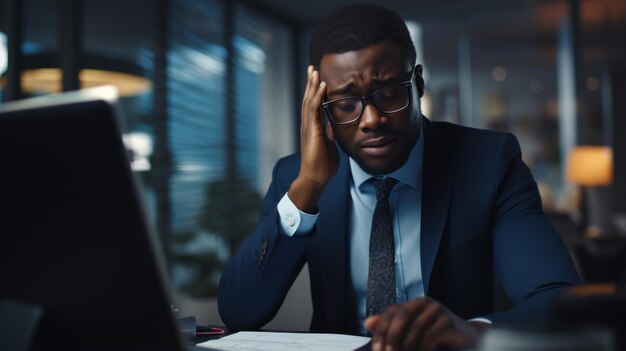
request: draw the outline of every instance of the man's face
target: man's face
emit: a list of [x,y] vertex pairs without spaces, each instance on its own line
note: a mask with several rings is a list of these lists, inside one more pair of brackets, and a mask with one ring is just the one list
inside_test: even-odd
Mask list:
[[[330,122],[328,132],[333,134],[340,147],[367,172],[374,175],[391,173],[404,164],[420,133],[420,112],[419,97],[414,84],[411,89],[411,98],[409,106],[402,111],[385,114],[380,111],[369,101],[359,120],[349,125],[336,125]],[[322,57],[319,69],[321,79],[327,83],[326,101],[352,96],[368,96],[375,90],[410,80],[412,69],[398,47],[391,42],[385,41],[359,50],[336,54],[327,54]]]

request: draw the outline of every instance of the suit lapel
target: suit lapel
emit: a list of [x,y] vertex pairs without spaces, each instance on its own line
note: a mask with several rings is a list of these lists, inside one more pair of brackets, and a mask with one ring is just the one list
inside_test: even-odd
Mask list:
[[448,213],[454,170],[455,161],[451,152],[452,141],[451,136],[440,133],[441,128],[423,117],[424,149],[422,188],[421,245],[422,276],[425,294],[428,295],[430,279],[441,241]]
[[349,266],[348,232],[349,210],[349,185],[350,173],[348,157],[339,149],[340,162],[338,171],[326,188],[319,203],[320,215],[317,225],[317,233],[319,240],[320,257],[322,258],[323,280],[325,285],[324,290],[326,305],[326,311],[330,327],[344,327],[346,320],[345,316],[351,314],[345,310],[346,306],[345,302],[346,290],[350,283]]

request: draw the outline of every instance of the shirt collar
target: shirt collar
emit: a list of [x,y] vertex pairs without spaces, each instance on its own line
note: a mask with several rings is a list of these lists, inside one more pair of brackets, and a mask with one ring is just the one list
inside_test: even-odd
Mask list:
[[[423,129],[418,139],[411,151],[407,160],[399,169],[389,174],[383,176],[383,178],[387,177],[391,177],[398,180],[400,182],[408,185],[417,188],[421,179],[422,163],[424,143]],[[366,182],[374,176],[364,171],[355,160],[350,157],[349,160],[353,183],[357,189],[360,189],[362,184]]]

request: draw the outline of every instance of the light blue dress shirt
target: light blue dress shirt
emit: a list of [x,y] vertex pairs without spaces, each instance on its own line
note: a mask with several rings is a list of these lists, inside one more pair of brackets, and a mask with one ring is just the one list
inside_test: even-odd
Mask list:
[[[416,297],[424,296],[420,255],[422,171],[423,147],[423,139],[421,136],[412,150],[406,163],[399,169],[384,177],[391,177],[399,181],[392,190],[389,197],[389,202],[393,218],[393,229],[395,252],[396,303],[404,303]],[[366,304],[367,282],[369,267],[369,245],[372,219],[376,204],[376,193],[373,185],[368,181],[372,176],[361,169],[357,162],[350,158],[350,165],[352,173],[352,180],[350,186],[351,203],[350,236],[349,240],[352,284],[357,296],[357,309],[361,332],[365,332],[363,322],[365,318]]]
[[[391,191],[389,201],[393,217],[395,255],[396,303],[404,303],[416,297],[424,296],[420,256],[422,160],[423,156],[423,137],[420,137],[411,152],[407,161],[402,167],[385,177],[391,177],[398,180],[398,184]],[[362,332],[366,332],[364,327],[367,280],[369,265],[369,242],[372,218],[376,203],[376,197],[373,185],[366,181],[373,177],[361,169],[355,160],[350,159],[352,177],[350,184],[351,205],[349,235],[351,274],[352,285],[356,293],[359,324]],[[309,233],[317,221],[318,214],[308,214],[298,210],[286,193],[277,205],[279,216],[279,227],[283,234],[290,236]]]

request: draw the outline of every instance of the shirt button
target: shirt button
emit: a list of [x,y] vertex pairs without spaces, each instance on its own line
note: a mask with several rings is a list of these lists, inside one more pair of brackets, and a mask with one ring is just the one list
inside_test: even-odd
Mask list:
[[293,227],[294,226],[296,221],[295,220],[293,217],[288,217],[285,219],[287,224],[291,227]]

